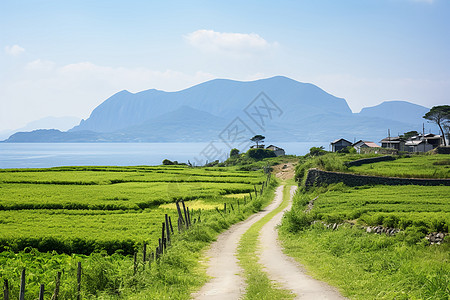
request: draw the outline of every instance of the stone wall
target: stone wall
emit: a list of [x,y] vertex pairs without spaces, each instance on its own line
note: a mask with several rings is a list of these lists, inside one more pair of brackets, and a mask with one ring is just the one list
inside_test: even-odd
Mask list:
[[378,157],[366,158],[348,162],[345,164],[349,167],[354,166],[361,166],[359,165],[374,163],[384,161],[391,161],[396,159],[392,156],[380,156]]
[[315,168],[308,170],[307,177],[305,183],[306,188],[316,185],[324,185],[342,182],[348,186],[378,185],[411,185],[434,186],[442,185],[446,186],[450,186],[450,179],[423,179],[407,178],[385,177],[361,175],[346,173],[323,171]]

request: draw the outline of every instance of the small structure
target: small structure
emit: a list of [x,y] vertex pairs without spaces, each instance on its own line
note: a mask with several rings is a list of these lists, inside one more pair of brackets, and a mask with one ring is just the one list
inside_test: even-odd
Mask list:
[[432,145],[433,149],[440,146],[444,144],[443,139],[444,138],[440,135],[436,135],[431,133],[427,134],[426,134],[423,136],[427,144],[428,144]]
[[407,151],[410,152],[426,152],[431,150],[434,148],[433,145],[430,144],[424,139],[420,140],[409,140],[405,142],[405,146]]
[[405,151],[405,141],[403,138],[396,136],[398,137],[389,137],[385,138],[380,141],[382,149],[383,148],[389,148],[394,149],[400,151]]
[[271,150],[274,151],[276,156],[284,156],[285,154],[285,150],[282,148],[272,145],[271,145],[266,148],[267,150]]
[[352,143],[342,138],[337,140],[336,140],[332,142],[331,143],[332,148],[332,152],[337,152],[349,146],[352,146]]
[[265,145],[261,144],[257,145],[254,145],[250,146],[250,149],[264,149],[265,147]]
[[361,149],[364,148],[379,148],[380,146],[373,142],[369,141],[367,141],[359,140],[359,141],[353,144],[352,147],[356,149],[357,153],[361,153]]

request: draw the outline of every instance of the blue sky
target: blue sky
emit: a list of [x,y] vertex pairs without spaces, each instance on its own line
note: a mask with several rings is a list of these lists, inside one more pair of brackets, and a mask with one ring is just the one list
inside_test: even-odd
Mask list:
[[152,88],[174,91],[214,78],[227,78],[239,80],[251,80],[283,74],[299,81],[313,83],[336,96],[345,98],[355,113],[363,107],[376,105],[386,100],[406,100],[429,107],[449,103],[450,85],[450,0],[355,0],[275,1],[22,1],[1,0],[0,5],[0,130],[18,128],[33,120],[49,116],[75,116],[87,119],[92,109],[114,93],[124,89],[134,92]]

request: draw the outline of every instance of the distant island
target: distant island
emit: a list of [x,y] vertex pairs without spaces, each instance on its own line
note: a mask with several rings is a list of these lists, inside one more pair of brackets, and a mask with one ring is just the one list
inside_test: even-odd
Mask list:
[[[403,101],[386,101],[376,106],[364,108],[360,113],[352,113],[345,99],[336,97],[312,84],[299,82],[282,76],[246,82],[221,79],[216,79],[176,92],[166,92],[154,89],[133,93],[124,90],[110,97],[93,110],[89,118],[67,131],[52,129],[44,129],[25,132],[17,132],[4,141],[15,143],[24,142],[202,142],[218,139],[220,134],[237,118],[241,125],[251,132],[262,132],[273,137],[278,141],[288,141],[297,142],[334,140],[336,136],[377,141],[385,137],[388,129],[395,134],[415,130],[421,131],[424,121],[423,116],[430,108]],[[264,100],[275,108],[267,110],[256,102],[261,93],[268,99]],[[262,129],[258,119],[262,115],[266,115]],[[427,124],[427,128],[436,128],[431,124]],[[255,111],[249,113],[250,108]],[[272,112],[274,116],[268,117]]]

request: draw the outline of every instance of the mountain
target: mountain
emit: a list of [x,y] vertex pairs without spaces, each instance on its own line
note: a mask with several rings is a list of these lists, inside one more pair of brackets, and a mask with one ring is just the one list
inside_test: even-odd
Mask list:
[[380,104],[372,107],[363,108],[359,114],[360,116],[367,117],[372,117],[385,119],[397,121],[401,120],[402,122],[416,125],[420,128],[422,127],[422,123],[426,123],[426,120],[422,118],[429,110],[429,108],[419,105],[415,104],[405,101],[385,101]]
[[247,82],[219,79],[212,80],[177,92],[165,92],[152,89],[134,94],[127,91],[122,91],[110,97],[95,109],[87,120],[81,122],[79,126],[74,127],[71,131],[88,130],[99,132],[112,132],[135,125],[169,112],[181,106],[189,106],[194,109],[201,110],[226,119],[232,119],[239,115],[248,104],[263,90],[283,111],[283,119],[289,122],[296,121],[299,112],[304,116],[310,116],[330,112],[351,115],[351,111],[345,100],[331,95],[314,85],[295,81],[286,77],[278,76],[270,78]]
[[352,113],[345,99],[335,97],[312,84],[298,82],[286,77],[279,76],[270,78],[246,82],[221,79],[212,80],[177,92],[166,92],[152,89],[136,93],[121,91],[107,99],[92,111],[90,117],[66,132],[55,130],[41,130],[14,134],[5,142],[202,142],[231,138],[235,132],[243,134],[245,139],[255,134],[263,134],[272,140],[296,142],[313,141],[323,142],[343,137],[349,140],[358,139],[371,140],[377,142],[386,136],[389,128],[393,135],[413,130],[421,130],[422,117],[428,108],[404,101],[386,101],[376,106],[362,109],[361,113]]
[[40,129],[56,129],[62,131],[66,131],[72,128],[76,125],[80,123],[81,118],[69,116],[63,117],[56,117],[50,116],[44,118],[27,123],[24,127],[13,130],[9,130],[0,132],[0,140],[7,138],[13,134],[17,132],[25,132],[32,131]]

